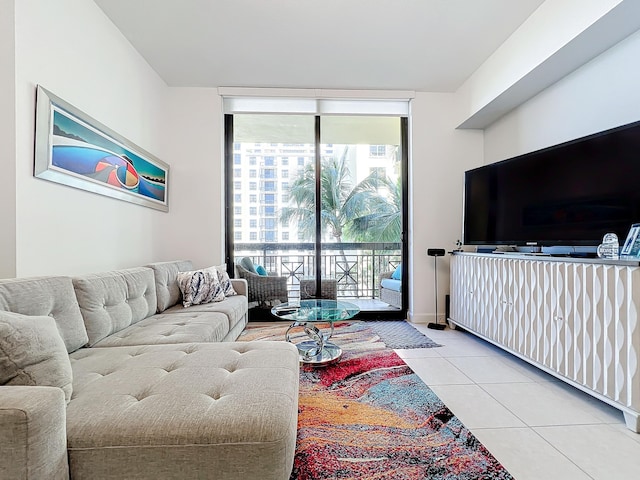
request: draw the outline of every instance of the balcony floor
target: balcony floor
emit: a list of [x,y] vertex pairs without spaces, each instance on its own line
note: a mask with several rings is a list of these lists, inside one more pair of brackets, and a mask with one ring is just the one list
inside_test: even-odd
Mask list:
[[398,312],[401,310],[377,299],[368,299],[356,298],[340,297],[339,300],[343,300],[356,305],[364,312],[369,311]]

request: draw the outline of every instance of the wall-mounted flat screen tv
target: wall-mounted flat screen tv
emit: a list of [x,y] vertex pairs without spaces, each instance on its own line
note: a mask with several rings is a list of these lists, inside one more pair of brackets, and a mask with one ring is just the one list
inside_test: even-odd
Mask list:
[[592,246],[600,243],[605,232],[615,232],[622,244],[632,224],[640,222],[640,121],[630,124],[488,165],[465,172],[465,186],[463,238],[466,245],[521,245],[534,244],[542,246]]

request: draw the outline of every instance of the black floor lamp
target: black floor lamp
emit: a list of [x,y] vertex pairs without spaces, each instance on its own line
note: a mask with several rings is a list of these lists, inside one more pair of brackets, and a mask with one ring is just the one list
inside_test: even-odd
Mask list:
[[436,321],[428,324],[428,328],[438,330],[443,330],[446,328],[446,324],[438,324],[438,304],[437,271],[437,257],[446,255],[444,249],[431,249],[427,249],[427,256],[434,256],[434,275],[435,287],[434,285],[435,298]]

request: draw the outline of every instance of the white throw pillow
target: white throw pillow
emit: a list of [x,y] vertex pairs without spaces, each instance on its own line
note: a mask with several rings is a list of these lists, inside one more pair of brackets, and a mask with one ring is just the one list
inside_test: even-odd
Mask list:
[[184,308],[194,305],[223,301],[225,297],[223,289],[218,278],[218,273],[216,267],[210,267],[205,269],[193,271],[181,272],[177,273],[177,282],[183,297],[183,304]]

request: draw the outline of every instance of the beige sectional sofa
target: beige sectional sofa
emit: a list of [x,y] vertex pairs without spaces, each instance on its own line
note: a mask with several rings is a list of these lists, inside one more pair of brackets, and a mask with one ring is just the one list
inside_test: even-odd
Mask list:
[[149,266],[75,277],[48,277],[0,280],[0,356],[0,400],[0,478],[47,479],[157,479],[161,478],[288,479],[292,468],[297,429],[298,357],[296,347],[286,342],[234,342],[247,324],[246,281],[230,280],[237,294],[213,303],[183,307],[177,281],[178,272],[194,270],[190,261],[154,263]]

